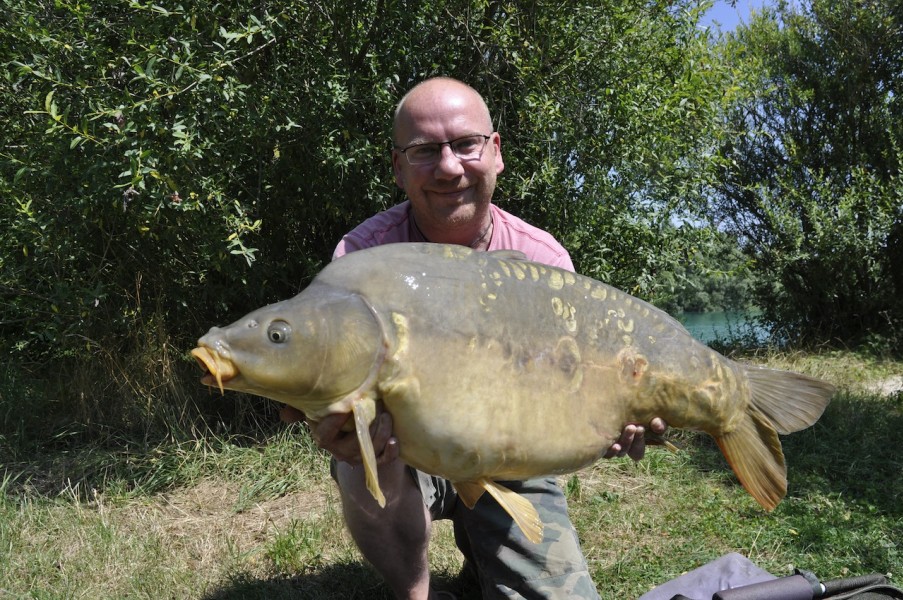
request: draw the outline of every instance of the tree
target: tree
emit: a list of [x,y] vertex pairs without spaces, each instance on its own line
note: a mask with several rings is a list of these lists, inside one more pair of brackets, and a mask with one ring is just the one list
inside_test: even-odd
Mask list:
[[878,333],[895,331],[903,321],[903,294],[899,245],[903,208],[903,104],[900,100],[903,83],[903,15],[899,1],[860,2],[814,0],[811,5],[799,10],[783,2],[758,16],[724,45],[726,55],[742,75],[727,119],[735,134],[721,146],[722,176],[714,188],[714,206],[727,225],[743,239],[760,272],[757,300],[773,327],[782,327],[793,338],[813,342],[861,343]]
[[673,226],[672,212],[691,210],[711,170],[712,125],[725,73],[712,58],[706,34],[695,27],[702,7],[694,0],[640,3],[618,0],[569,6],[561,3],[445,0],[413,5],[392,0],[336,1],[276,4],[241,1],[171,4],[148,1],[47,2],[1,0],[0,62],[4,67],[0,103],[7,124],[2,133],[0,228],[2,251],[0,342],[5,353],[43,377],[56,372],[67,393],[89,400],[71,404],[105,421],[139,419],[178,374],[178,367],[191,367],[184,352],[211,324],[227,322],[255,307],[297,293],[325,263],[340,235],[377,210],[400,201],[389,167],[390,127],[394,104],[411,85],[431,75],[449,75],[469,82],[486,96],[502,135],[507,171],[500,180],[499,203],[563,238],[582,271],[653,299],[665,290],[658,279],[700,239],[697,230]]

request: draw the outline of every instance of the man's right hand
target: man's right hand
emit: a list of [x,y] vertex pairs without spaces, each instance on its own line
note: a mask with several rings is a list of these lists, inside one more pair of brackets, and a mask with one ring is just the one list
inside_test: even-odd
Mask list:
[[[318,446],[333,455],[337,460],[354,465],[362,464],[359,444],[354,430],[345,431],[341,430],[350,417],[350,413],[328,415],[318,422],[307,420],[311,430],[311,434]],[[378,465],[386,464],[399,458],[399,442],[392,434],[393,422],[388,412],[381,412],[370,426],[370,433]],[[280,420],[288,423],[306,419],[303,413],[290,406],[284,406],[280,412]]]

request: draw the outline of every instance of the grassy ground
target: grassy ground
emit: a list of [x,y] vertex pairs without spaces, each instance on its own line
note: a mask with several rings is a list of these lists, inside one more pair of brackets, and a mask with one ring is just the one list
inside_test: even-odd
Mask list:
[[[114,439],[44,440],[8,451],[0,472],[0,598],[157,598],[252,599],[256,598],[369,599],[390,598],[377,576],[361,561],[343,526],[334,486],[328,476],[325,456],[314,448],[300,426],[267,425],[250,436],[214,434],[181,442]],[[739,552],[775,575],[787,575],[793,566],[809,569],[825,579],[876,572],[889,573],[899,585],[903,572],[903,394],[871,392],[866,384],[901,376],[903,364],[870,361],[848,353],[757,357],[756,361],[819,375],[837,384],[841,390],[818,425],[783,439],[790,480],[789,495],[773,513],[765,514],[739,486],[712,442],[703,435],[675,432],[679,454],[654,448],[641,463],[611,459],[562,480],[594,579],[603,598],[635,598],[655,586],[731,551]],[[431,561],[439,586],[461,591],[460,563],[447,522],[436,525]]]

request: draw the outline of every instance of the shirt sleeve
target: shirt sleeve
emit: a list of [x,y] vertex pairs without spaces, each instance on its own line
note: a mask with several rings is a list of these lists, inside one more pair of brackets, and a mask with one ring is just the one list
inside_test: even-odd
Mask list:
[[351,235],[346,235],[340,240],[333,253],[332,260],[335,260],[351,252],[363,249],[367,246]]
[[553,266],[559,267],[570,271],[575,273],[575,269],[569,255],[565,250],[564,254],[558,256],[558,257],[554,262],[550,263]]

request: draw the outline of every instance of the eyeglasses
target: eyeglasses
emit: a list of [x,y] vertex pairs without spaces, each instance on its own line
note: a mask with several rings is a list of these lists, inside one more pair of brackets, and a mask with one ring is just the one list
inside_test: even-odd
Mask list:
[[487,142],[491,137],[487,135],[475,134],[442,142],[415,144],[399,149],[411,165],[424,165],[438,162],[441,158],[442,146],[447,144],[458,159],[465,160],[476,160],[480,158]]

